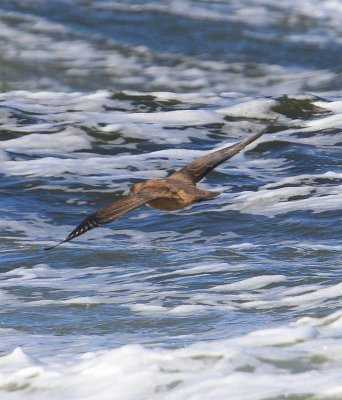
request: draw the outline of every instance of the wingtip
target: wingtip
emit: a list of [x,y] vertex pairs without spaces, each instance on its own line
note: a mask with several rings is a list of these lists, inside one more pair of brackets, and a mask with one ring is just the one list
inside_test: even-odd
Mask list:
[[279,120],[280,116],[278,116],[276,117],[270,121],[270,122],[266,127],[266,129],[268,129],[273,126],[274,126],[277,121]]
[[89,216],[76,227],[64,240],[52,246],[44,248],[45,251],[53,249],[64,243],[68,242],[88,231],[94,228],[99,226],[99,223],[94,218],[94,214],[92,214]]
[[68,240],[64,240],[60,242],[55,245],[48,247],[43,248],[44,251],[51,250],[66,242]]

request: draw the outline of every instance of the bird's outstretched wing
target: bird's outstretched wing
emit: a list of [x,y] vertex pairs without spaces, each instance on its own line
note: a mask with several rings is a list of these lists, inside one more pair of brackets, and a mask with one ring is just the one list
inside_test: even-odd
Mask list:
[[270,124],[260,131],[249,138],[223,149],[210,153],[207,155],[200,157],[196,159],[186,166],[179,170],[169,176],[170,179],[178,180],[194,185],[202,179],[209,172],[220,164],[229,159],[238,153],[242,150],[248,145],[256,140],[261,136],[268,131],[270,127],[274,125],[278,118],[275,118]]
[[80,223],[65,239],[56,245],[44,249],[49,250],[54,248],[63,243],[67,242],[84,233],[88,231],[101,225],[106,224],[119,218],[131,211],[147,203],[152,200],[158,199],[159,196],[152,193],[139,193],[135,195],[130,195],[118,201],[91,214]]

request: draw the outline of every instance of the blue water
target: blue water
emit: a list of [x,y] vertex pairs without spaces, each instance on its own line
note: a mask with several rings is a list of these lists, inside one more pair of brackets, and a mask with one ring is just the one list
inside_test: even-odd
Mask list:
[[[13,1],[0,4],[0,189],[0,323],[0,399],[226,399],[341,399],[341,248],[341,147],[342,109],[341,86],[341,24],[342,6],[340,1],[313,2],[229,1],[64,1],[46,3]],[[142,207],[111,224],[93,230],[47,253],[44,248],[58,243],[88,214],[121,198],[132,183],[162,177],[211,150],[237,142],[259,130],[276,117],[280,117],[271,132],[208,175],[199,186],[222,193],[216,198],[173,213]]]

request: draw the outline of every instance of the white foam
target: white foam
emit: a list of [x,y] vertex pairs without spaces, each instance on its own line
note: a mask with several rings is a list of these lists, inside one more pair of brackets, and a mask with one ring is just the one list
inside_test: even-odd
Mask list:
[[159,305],[152,305],[142,304],[136,303],[138,304],[133,304],[130,308],[132,311],[144,313],[158,313],[167,311],[167,308]]
[[342,113],[342,100],[333,100],[329,102],[317,101],[314,102],[316,106],[327,109],[337,114],[338,113]]
[[82,150],[91,148],[92,139],[78,128],[70,127],[63,130],[63,132],[46,134],[40,133],[33,133],[13,139],[1,141],[1,145],[2,149],[13,152],[31,154],[49,152],[57,155],[60,152],[72,152],[78,150]]
[[[191,91],[213,91],[217,93],[229,90],[244,93],[280,95],[320,89],[336,79],[336,73],[322,69],[311,69],[265,63],[254,63],[252,77],[249,63],[205,60],[201,57],[183,56],[179,63],[179,55],[164,52],[156,56],[152,49],[141,46],[132,47],[121,46],[110,38],[100,44],[91,38],[79,34],[65,24],[53,23],[53,27],[49,28],[51,21],[44,18],[17,11],[13,14],[21,23],[12,24],[4,18],[0,20],[1,35],[7,46],[3,46],[2,56],[9,63],[19,60],[29,67],[33,65],[49,63],[54,65],[56,73],[47,78],[31,79],[27,78],[20,83],[21,87],[33,90],[49,88],[70,91],[85,77],[101,77],[100,86],[107,87],[113,84],[122,88],[139,87],[147,91],[158,91],[162,88],[176,92]],[[311,41],[319,45],[340,41],[340,25],[335,23],[338,19],[334,13],[334,18],[325,11],[320,17],[314,17],[308,4],[301,8],[291,0],[275,11],[273,5],[265,7],[261,0],[261,4],[249,1],[231,4],[213,3],[213,7],[225,8],[218,11],[211,10],[207,3],[195,4],[191,1],[187,1],[185,6],[179,4],[162,6],[163,12],[175,13],[196,18],[235,20],[251,26],[251,32],[247,28],[244,34],[256,37],[255,24],[268,25],[272,20],[276,26],[289,10],[294,13],[294,21],[304,15],[315,25],[319,22],[323,27],[317,36],[310,30],[301,34],[294,35],[290,34],[281,36],[283,41]],[[274,40],[274,33],[268,33],[265,38]],[[320,10],[324,8],[321,3],[314,6]],[[160,58],[169,60],[169,64],[159,61]],[[13,86],[18,88],[18,83],[14,81]],[[154,60],[152,65],[145,60]],[[329,32],[326,36],[321,32]],[[11,87],[11,82],[5,82]],[[170,4],[180,3],[174,1]]]
[[192,264],[186,265],[180,270],[176,272],[181,275],[191,275],[208,274],[218,272],[226,271],[233,267],[228,264],[224,263],[214,263],[210,262],[212,263],[205,263],[194,266]]
[[71,359],[66,363],[57,363],[52,360],[44,363],[31,359],[20,349],[16,349],[10,354],[0,358],[0,386],[2,390],[2,399],[20,400],[24,397],[32,400],[41,399],[43,395],[57,400],[72,399],[134,400],[143,398],[172,400],[233,398],[247,400],[260,400],[268,397],[305,396],[309,395],[318,397],[335,396],[339,397],[342,393],[339,377],[342,350],[341,341],[342,313],[338,312],[323,318],[304,318],[292,324],[272,329],[261,330],[227,340],[201,342],[178,349],[148,349],[138,345],[129,345],[106,351],[87,353]]
[[258,192],[243,192],[229,199],[233,204],[223,206],[218,211],[223,212],[226,210],[237,210],[244,213],[258,214],[272,217],[276,215],[301,210],[308,210],[315,213],[319,213],[331,210],[336,210],[340,209],[342,198],[341,185],[327,186],[306,185],[289,187],[274,188],[275,186],[302,181],[304,179],[309,181],[313,181],[320,178],[325,179],[336,179],[340,175],[333,172],[328,172],[321,175],[309,175],[287,178],[275,184],[273,183],[259,188]]
[[286,281],[288,279],[282,275],[271,275],[269,276],[258,276],[250,278],[237,282],[223,285],[219,285],[211,288],[211,290],[216,291],[224,291],[245,290],[250,290],[259,289],[269,285],[273,283],[277,283]]
[[[280,297],[277,292],[273,292],[273,299],[260,296],[260,298],[252,301],[247,301],[243,304],[243,308],[251,309],[268,309],[280,307],[295,307],[299,309],[313,309],[323,302],[326,302],[330,299],[338,299],[341,295],[342,284],[335,285],[331,285],[327,287],[321,287],[323,286],[316,287],[311,291],[307,293],[301,294],[296,293],[287,295],[287,290],[281,289],[284,291]],[[302,288],[302,290],[306,290],[306,288]]]
[[196,314],[198,313],[206,310],[206,307],[202,305],[180,305],[170,309],[169,312],[171,314],[177,314],[184,315],[189,314],[193,315],[195,312]]
[[161,123],[173,126],[176,125],[182,125],[180,126],[189,125],[206,124],[214,122],[222,122],[222,120],[218,117],[217,113],[201,110],[180,110],[176,111],[159,112],[149,113],[133,113],[128,115],[128,119],[131,119],[138,122],[146,122]]
[[333,181],[342,179],[342,173],[335,172],[329,171],[322,174],[303,174],[285,178],[281,179],[276,182],[264,185],[263,187],[266,189],[271,189],[283,186],[290,185],[295,185],[302,186],[304,183],[312,185],[316,183],[316,181],[323,180],[329,180]]
[[[49,156],[27,160],[4,160],[0,166],[0,172],[14,176],[28,175],[45,177],[62,175],[67,172],[76,176],[68,178],[77,180],[77,176],[84,176],[101,173],[98,179],[103,179],[104,172],[119,179],[126,179],[130,177],[146,178],[147,172],[149,178],[165,176],[167,169],[173,169],[183,165],[197,157],[201,156],[234,143],[230,141],[208,151],[177,149],[169,149],[135,155],[125,155],[107,156],[95,156],[84,153],[75,153],[72,158],[58,158]],[[41,135],[43,140],[30,147],[31,140],[36,142],[37,137],[34,133],[25,137],[2,142],[4,149],[30,154],[43,154],[47,152],[51,152],[55,144],[57,152],[64,153],[90,147],[91,140],[89,137],[76,129],[68,129],[65,133]],[[188,141],[188,138],[179,139],[179,132],[177,139],[177,135],[172,136],[171,142]],[[258,164],[267,164],[270,160],[260,160]],[[144,138],[148,133],[150,128],[145,128]],[[193,124],[195,120],[188,120],[188,124]],[[255,165],[256,161],[251,161],[251,165]],[[131,171],[132,167],[136,168],[136,171]],[[187,113],[182,116],[187,119]],[[166,137],[160,134],[161,138]]]
[[[340,128],[341,130],[342,124],[342,111],[340,114],[332,115],[318,119],[319,120],[313,120],[307,123],[307,128],[303,130],[305,131],[313,131],[336,128]],[[339,142],[335,142],[337,143],[341,142],[341,138],[339,138]]]
[[242,116],[248,118],[265,118],[267,115],[267,118],[274,118],[278,115],[270,110],[277,104],[277,101],[270,99],[244,99],[244,101],[241,101],[237,104],[227,107],[220,109],[219,112],[226,115],[233,117],[240,117]]
[[[58,305],[71,306],[75,304],[87,306],[98,304],[123,304],[133,312],[153,315],[160,314],[190,314],[195,315],[204,311],[253,310],[268,310],[286,307],[303,310],[310,310],[329,303],[334,304],[341,295],[341,284],[327,283],[297,285],[290,276],[275,274],[254,276],[250,278],[244,277],[245,271],[252,271],[254,266],[235,263],[183,265],[168,271],[158,271],[154,269],[130,272],[118,270],[114,267],[86,268],[76,271],[72,267],[56,270],[45,264],[39,264],[31,268],[18,268],[4,273],[0,281],[3,304],[16,304],[21,307],[38,307],[44,305]],[[15,295],[6,293],[8,285],[26,288],[39,288],[46,287],[56,290],[63,290],[58,299],[36,296],[30,300],[24,301]],[[216,277],[220,273],[222,284],[212,284],[201,290],[188,290],[189,280],[211,274]],[[169,296],[173,297],[175,293],[183,300],[170,305],[167,300]],[[111,282],[110,287],[106,287],[105,283],[109,278]],[[163,286],[158,285],[159,280],[163,280]],[[111,275],[115,272],[115,278]]]
[[297,247],[305,249],[329,251],[341,251],[342,249],[342,245],[334,245],[316,244],[302,243]]

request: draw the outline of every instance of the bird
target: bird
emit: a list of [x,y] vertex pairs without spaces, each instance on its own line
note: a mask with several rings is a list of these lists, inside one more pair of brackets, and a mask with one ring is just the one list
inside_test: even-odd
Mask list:
[[195,203],[212,199],[218,196],[221,192],[209,191],[198,188],[196,184],[200,181],[212,170],[238,153],[265,133],[274,125],[278,118],[277,118],[260,131],[248,138],[230,146],[211,152],[208,154],[197,158],[179,170],[170,174],[166,178],[160,179],[153,179],[133,184],[125,196],[121,199],[111,204],[92,213],[83,220],[65,239],[53,246],[45,248],[44,250],[50,250],[83,234],[92,229],[111,222],[120,218],[136,208],[145,205],[158,209],[166,211],[170,211],[182,209]]

